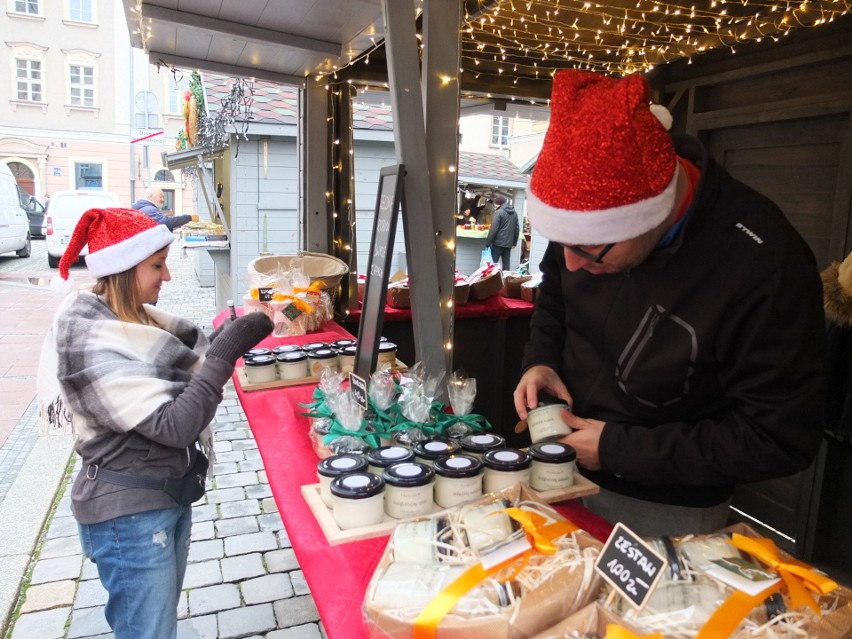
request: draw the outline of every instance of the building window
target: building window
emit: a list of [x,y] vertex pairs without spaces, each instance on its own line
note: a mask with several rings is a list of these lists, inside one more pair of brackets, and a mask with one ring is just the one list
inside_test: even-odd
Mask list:
[[88,23],[94,23],[93,6],[92,0],[69,0],[69,19],[72,21]]
[[70,65],[69,72],[70,105],[75,106],[94,107],[94,68],[80,65]]
[[158,129],[157,98],[151,91],[141,91],[136,94],[135,103],[135,111],[134,126],[139,129]]
[[509,131],[509,118],[501,116],[493,116],[492,119],[491,142],[491,146],[502,148],[508,147]]
[[42,85],[41,62],[36,60],[20,59],[16,59],[17,100],[22,101],[41,102],[42,98]]
[[39,8],[39,0],[15,0],[15,12],[31,15],[40,15]]
[[154,177],[154,181],[159,182],[175,182],[172,172],[166,169],[162,169],[156,172]]
[[168,113],[173,114],[178,114],[182,113],[183,102],[185,93],[188,88],[189,81],[185,75],[178,75],[167,79],[168,95]]
[[98,163],[75,163],[75,188],[80,189],[103,189],[102,169],[102,165]]

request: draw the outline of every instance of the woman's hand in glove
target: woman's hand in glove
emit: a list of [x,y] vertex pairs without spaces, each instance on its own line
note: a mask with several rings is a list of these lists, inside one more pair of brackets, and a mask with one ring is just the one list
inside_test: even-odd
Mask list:
[[232,366],[236,365],[236,360],[270,334],[274,328],[274,324],[264,313],[252,312],[233,321],[217,335],[207,351],[206,356],[219,358],[227,362]]

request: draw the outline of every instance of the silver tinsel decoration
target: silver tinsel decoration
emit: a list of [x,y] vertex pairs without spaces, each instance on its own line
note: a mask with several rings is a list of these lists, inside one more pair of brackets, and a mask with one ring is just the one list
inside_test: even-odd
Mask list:
[[196,146],[206,147],[212,150],[216,150],[228,147],[231,134],[235,134],[235,153],[234,157],[238,157],[240,140],[247,140],[247,132],[251,115],[251,109],[254,102],[252,84],[244,78],[237,78],[228,95],[221,102],[214,115],[202,114],[199,120]]

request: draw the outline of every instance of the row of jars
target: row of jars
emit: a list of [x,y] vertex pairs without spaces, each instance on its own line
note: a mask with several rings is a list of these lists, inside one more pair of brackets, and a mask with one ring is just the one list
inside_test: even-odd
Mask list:
[[[348,373],[354,369],[356,350],[356,340],[342,339],[331,343],[315,342],[301,346],[291,345],[282,345],[271,348],[258,348],[252,349],[244,354],[244,368],[247,381],[252,384],[272,382],[279,380],[292,380],[310,377],[319,377],[326,368]],[[377,369],[392,367],[396,364],[397,345],[382,338],[379,347]]]
[[458,440],[435,438],[419,442],[412,449],[396,444],[373,449],[365,455],[343,454],[332,456],[320,461],[317,469],[322,500],[331,510],[336,523],[342,529],[356,528],[381,523],[386,515],[398,520],[431,514],[436,504],[439,508],[449,508],[519,483],[538,491],[565,489],[573,485],[576,455],[575,450],[566,444],[556,441],[533,444],[527,449],[506,448],[504,437],[493,434],[471,434]]

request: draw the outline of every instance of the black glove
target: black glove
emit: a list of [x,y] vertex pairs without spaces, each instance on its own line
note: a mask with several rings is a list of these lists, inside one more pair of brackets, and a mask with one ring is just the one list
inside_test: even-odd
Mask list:
[[274,323],[262,312],[252,312],[231,322],[216,338],[207,351],[207,357],[216,357],[225,361],[234,366],[238,358],[270,334],[274,327]]
[[234,321],[230,318],[225,318],[223,322],[212,332],[208,336],[208,342],[212,343],[223,331],[227,327]]

